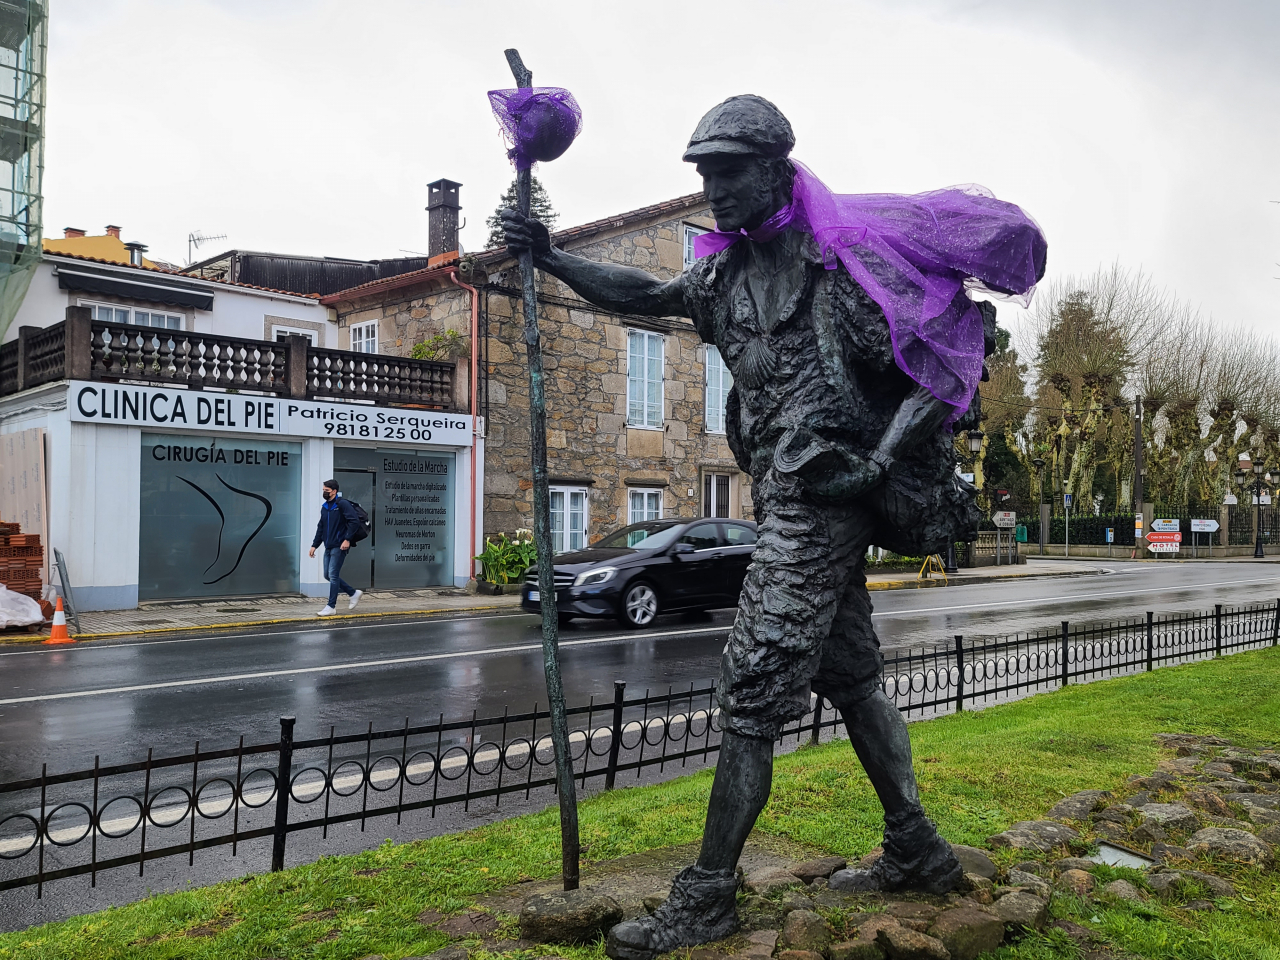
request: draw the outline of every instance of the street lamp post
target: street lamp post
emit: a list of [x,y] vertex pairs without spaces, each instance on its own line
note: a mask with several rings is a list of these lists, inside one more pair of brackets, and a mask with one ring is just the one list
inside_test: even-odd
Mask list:
[[1037,471],[1038,485],[1038,498],[1037,507],[1039,515],[1038,520],[1040,533],[1039,537],[1040,553],[1043,557],[1045,553],[1045,547],[1047,540],[1047,532],[1043,516],[1043,469],[1046,461],[1042,458],[1037,457],[1031,460]]
[[[1267,471],[1265,465],[1260,462],[1253,462],[1251,466],[1254,479],[1252,486],[1256,506],[1255,545],[1254,559],[1262,559],[1265,555],[1263,546],[1261,512],[1261,500],[1263,476]],[[1248,475],[1242,467],[1236,471],[1236,482],[1243,492],[1248,482]]]
[[[968,459],[976,475],[976,458],[981,449],[984,433],[980,430],[969,430],[967,434],[967,443],[970,454]],[[947,549],[944,566],[944,570],[947,574],[958,573],[958,568],[955,552],[954,541],[948,540]]]

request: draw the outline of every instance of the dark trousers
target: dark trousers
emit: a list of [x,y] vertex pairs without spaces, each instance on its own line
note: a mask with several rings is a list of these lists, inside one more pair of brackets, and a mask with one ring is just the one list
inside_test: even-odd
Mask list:
[[328,606],[335,607],[340,591],[350,596],[355,594],[356,589],[340,578],[340,571],[348,553],[339,547],[325,548],[323,563],[324,574],[330,585]]

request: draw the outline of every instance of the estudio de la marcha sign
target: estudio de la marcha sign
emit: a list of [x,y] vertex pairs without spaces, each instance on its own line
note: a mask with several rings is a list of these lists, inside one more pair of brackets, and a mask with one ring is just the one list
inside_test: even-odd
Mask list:
[[471,444],[472,418],[467,415],[382,407],[350,402],[306,401],[280,398],[79,381],[71,381],[68,405],[72,422],[79,422],[219,432],[287,435],[292,436],[439,444],[447,446],[467,446]]

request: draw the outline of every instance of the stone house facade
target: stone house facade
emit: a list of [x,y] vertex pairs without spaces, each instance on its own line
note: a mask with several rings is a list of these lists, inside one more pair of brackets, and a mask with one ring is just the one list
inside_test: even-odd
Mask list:
[[[638,519],[708,515],[751,518],[750,481],[738,468],[724,436],[724,403],[731,381],[714,348],[704,345],[686,318],[643,318],[609,312],[590,305],[553,278],[540,274],[538,291],[546,386],[553,526],[558,551],[587,545]],[[451,330],[469,339],[471,297],[449,274],[477,287],[480,313],[478,413],[485,418],[485,532],[493,534],[532,526],[528,375],[519,295],[520,277],[515,260],[502,247],[409,274],[358,286],[322,299],[338,313],[340,348],[373,340],[379,353],[407,355],[414,345]],[[553,234],[553,242],[569,252],[592,259],[636,266],[668,279],[684,269],[694,235],[714,226],[702,194],[694,194]],[[458,370],[461,376],[469,361],[459,357]]]

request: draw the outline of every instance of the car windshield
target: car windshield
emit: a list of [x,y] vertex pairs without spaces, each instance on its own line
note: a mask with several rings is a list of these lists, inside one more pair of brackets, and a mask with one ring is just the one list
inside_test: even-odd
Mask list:
[[600,548],[613,549],[639,548],[648,550],[653,549],[660,549],[671,544],[676,538],[683,526],[679,521],[646,521],[626,527],[595,545]]

